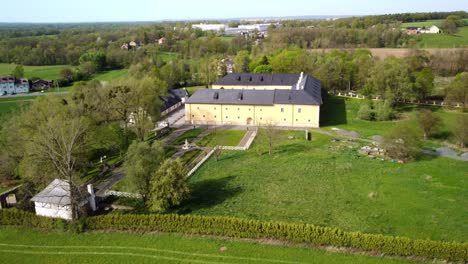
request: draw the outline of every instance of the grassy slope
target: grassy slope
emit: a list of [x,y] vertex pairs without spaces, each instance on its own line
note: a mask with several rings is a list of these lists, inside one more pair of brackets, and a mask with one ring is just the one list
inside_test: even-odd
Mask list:
[[226,146],[236,146],[239,144],[246,132],[245,130],[218,130],[216,131],[211,133],[198,142],[197,145],[202,146],[206,146],[213,147],[217,145]]
[[169,143],[172,145],[180,145],[184,144],[186,139],[189,143],[204,131],[205,129],[200,128],[196,128],[194,129],[188,130],[174,140]]
[[[251,242],[242,242],[207,238],[182,236],[175,234],[154,234],[150,235],[115,233],[88,233],[82,234],[44,233],[22,229],[2,228],[0,234],[0,262],[5,263],[131,263],[282,263],[353,263],[371,264],[376,263],[388,264],[393,263],[417,263],[408,261],[377,257],[360,256],[327,252],[299,247],[290,247],[259,244]],[[19,247],[4,244],[26,245]],[[225,247],[224,252],[219,249]]]
[[468,48],[468,26],[466,26],[459,28],[459,32],[453,35],[445,34],[421,34],[417,36],[418,41],[416,46],[419,48]]
[[[71,67],[72,66],[64,65],[52,65],[50,66],[22,66],[24,67],[25,75],[26,78],[38,77],[42,79],[44,79],[51,80],[60,78],[60,70],[67,67]],[[16,65],[14,64],[0,64],[0,75],[10,75]]]
[[[386,131],[392,128],[396,125],[395,121],[374,122],[357,119],[357,113],[361,105],[367,102],[364,100],[347,98],[329,97],[324,99],[324,103],[321,108],[321,114],[320,118],[321,122],[320,126],[323,128],[328,129],[335,127],[356,131],[363,137],[368,138],[374,135],[384,135]],[[450,111],[441,107],[437,107],[408,105],[404,105],[403,107],[398,108],[399,112],[399,119],[397,122],[401,123],[405,122],[414,127],[418,126],[415,120],[417,110],[422,109],[430,109],[443,120],[443,124],[439,135],[447,135],[449,141],[453,141],[450,131],[455,124],[456,117],[460,115],[467,115],[467,113],[462,113],[455,111]]]
[[128,76],[128,69],[121,69],[117,70],[113,70],[100,73],[96,74],[93,78],[94,79],[102,81],[108,81],[119,78],[123,78]]
[[[468,163],[444,158],[425,157],[421,160],[407,164],[397,164],[370,159],[357,155],[358,143],[330,142],[330,137],[313,133],[312,142],[302,140],[302,131],[283,131],[281,137],[281,145],[277,145],[272,156],[266,154],[259,156],[256,150],[260,145],[256,140],[252,149],[246,152],[225,152],[218,163],[212,158],[194,174],[189,182],[193,189],[191,202],[179,208],[179,212],[207,215],[223,215],[265,220],[275,220],[291,222],[302,222],[342,228],[351,231],[358,231],[443,240],[467,241],[468,222],[463,220],[468,213],[468,184],[465,179]],[[367,196],[372,192],[377,193],[377,197],[373,199]],[[288,135],[294,135],[296,139],[288,140]]]

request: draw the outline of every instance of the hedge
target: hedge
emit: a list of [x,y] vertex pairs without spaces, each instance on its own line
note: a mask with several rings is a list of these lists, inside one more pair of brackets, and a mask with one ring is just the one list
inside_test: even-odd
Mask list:
[[[347,232],[336,228],[324,227],[307,224],[298,224],[279,222],[269,222],[226,217],[216,217],[189,215],[162,214],[137,215],[133,214],[111,214],[86,218],[86,230],[113,230],[147,232],[155,231],[207,235],[223,236],[235,238],[266,238],[313,244],[355,248],[367,251],[378,251],[385,254],[404,256],[417,256],[432,259],[442,259],[451,261],[468,262],[468,243],[447,242],[430,240],[415,240],[404,237],[399,237],[376,234],[366,234],[359,232]],[[16,210],[0,210],[0,225],[24,225],[42,228],[60,228],[62,220],[40,217],[28,212],[23,212]]]

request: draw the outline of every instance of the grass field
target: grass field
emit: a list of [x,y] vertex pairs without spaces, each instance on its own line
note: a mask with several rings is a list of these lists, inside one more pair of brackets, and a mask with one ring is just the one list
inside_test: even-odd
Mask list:
[[443,141],[448,140],[450,143],[454,141],[450,132],[455,125],[456,117],[460,115],[467,115],[467,113],[463,113],[456,111],[447,110],[446,108],[435,106],[434,107],[428,106],[404,105],[397,108],[398,121],[391,121],[375,122],[358,119],[357,114],[361,104],[366,104],[365,100],[335,97],[323,97],[324,103],[321,108],[320,124],[321,128],[328,129],[335,127],[358,132],[363,138],[369,138],[374,135],[383,135],[398,123],[408,123],[410,126],[417,127],[416,115],[418,110],[423,109],[431,109],[436,115],[442,119],[443,125],[439,133],[440,137],[439,141]]
[[[53,65],[49,66],[23,66],[24,68],[25,77],[29,79],[33,77],[37,77],[43,79],[50,80],[54,80],[60,78],[60,70],[64,68],[70,67],[72,66],[66,65]],[[16,66],[15,64],[0,64],[0,75],[10,75],[13,70]]]
[[46,233],[24,229],[8,228],[0,228],[0,263],[7,263],[108,263],[112,264],[119,263],[232,263],[263,263],[280,264],[313,263],[349,264],[353,263],[374,264],[418,263],[416,262],[397,259],[352,255],[341,253],[334,253],[301,247],[259,244],[254,242],[225,240],[210,238],[182,236],[175,234],[153,234],[149,235],[118,233],[88,233],[80,234],[58,233]]
[[217,145],[224,146],[237,146],[240,142],[244,136],[246,132],[245,130],[216,130],[206,136],[201,140],[196,145],[203,146],[213,147]]
[[96,74],[93,78],[93,79],[101,81],[110,81],[114,79],[123,78],[128,76],[128,69],[118,69],[120,70],[115,70],[107,71]]
[[171,142],[169,143],[172,145],[181,145],[185,143],[185,139],[186,140],[190,143],[191,142],[205,130],[205,129],[200,128],[196,128],[194,129],[188,130]]
[[446,34],[420,34],[416,37],[417,41],[417,47],[420,48],[468,48],[468,26],[459,28],[458,32],[452,35]]
[[[34,96],[27,96],[23,97],[9,97],[1,98],[0,96],[0,116],[5,115],[6,115],[15,111],[21,108],[22,107],[26,107],[32,101],[37,97]],[[1,128],[1,123],[0,126]]]
[[[255,141],[252,149],[246,152],[234,151],[223,153],[219,161],[212,158],[199,169],[189,180],[192,190],[192,200],[176,210],[180,213],[233,216],[253,219],[308,223],[341,228],[348,231],[358,231],[440,240],[468,241],[468,222],[464,221],[468,213],[468,183],[466,179],[468,168],[468,162],[424,156],[420,160],[406,164],[397,164],[386,161],[374,160],[358,155],[357,150],[361,145],[356,142],[331,142],[331,137],[313,133],[311,142],[303,140],[303,131],[282,131],[271,157],[267,154],[259,155],[259,149],[265,154],[265,146]],[[287,139],[290,135],[295,136],[293,140]]]
[[[443,20],[444,19],[440,19],[436,20],[429,20],[418,22],[416,22],[402,23],[401,28],[412,27],[419,27],[424,28],[422,27],[428,28],[432,26],[433,25],[437,25],[435,26],[441,27]],[[464,19],[465,23],[468,23],[468,19]]]

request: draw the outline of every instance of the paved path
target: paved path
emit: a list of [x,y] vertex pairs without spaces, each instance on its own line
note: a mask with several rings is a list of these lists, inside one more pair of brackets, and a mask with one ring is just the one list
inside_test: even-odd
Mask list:
[[248,130],[245,134],[243,138],[241,140],[238,145],[240,147],[242,147],[246,146],[247,143],[252,135],[255,131],[256,130]]
[[105,196],[105,193],[109,190],[116,184],[125,177],[125,173],[123,172],[122,168],[116,168],[116,169],[112,171],[112,176],[111,176],[98,184],[95,187],[96,192],[96,196],[101,197]]
[[0,98],[11,98],[20,97],[37,96],[41,96],[54,94],[59,95],[67,94],[70,92],[68,91],[61,91],[57,92],[43,92],[45,93],[39,92],[23,93],[12,95],[4,95],[0,96]]

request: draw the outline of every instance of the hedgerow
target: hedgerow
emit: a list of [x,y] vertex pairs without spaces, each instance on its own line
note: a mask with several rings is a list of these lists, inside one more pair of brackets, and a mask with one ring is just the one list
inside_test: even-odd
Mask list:
[[[402,237],[377,234],[366,234],[359,232],[347,232],[337,228],[324,227],[307,224],[299,224],[279,222],[270,222],[227,217],[216,217],[191,215],[159,214],[138,215],[134,214],[112,214],[86,218],[86,230],[113,230],[143,232],[150,232],[154,231],[221,236],[236,238],[264,238],[331,246],[356,248],[366,251],[378,251],[385,254],[391,255],[424,257],[430,259],[440,259],[461,262],[468,262],[468,243],[447,242],[441,241],[413,239]],[[50,229],[58,229],[63,224],[63,220],[40,217],[28,212],[8,209],[10,210],[0,210],[0,225],[18,225]]]

